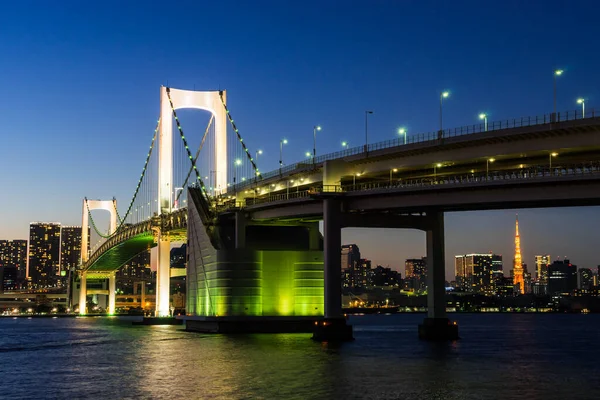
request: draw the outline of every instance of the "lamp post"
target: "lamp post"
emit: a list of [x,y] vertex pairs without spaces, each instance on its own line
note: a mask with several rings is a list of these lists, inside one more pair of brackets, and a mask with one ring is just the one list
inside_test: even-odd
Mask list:
[[577,103],[582,105],[582,118],[585,118],[585,100],[583,98],[579,98],[578,100],[577,98]]
[[437,182],[437,168],[443,167],[441,163],[436,163],[438,164],[434,164],[434,182]]
[[263,154],[263,151],[259,149],[259,150],[256,151],[255,156],[255,163],[257,163],[258,157],[258,156]]
[[369,114],[373,114],[373,111],[371,111],[367,110],[366,112],[365,110],[365,145],[364,152],[367,153],[368,145],[368,116]]
[[448,91],[444,91],[440,93],[440,111],[439,115],[440,129],[438,136],[439,139],[442,139],[443,135],[443,112],[442,114],[443,106],[443,99],[448,97],[449,96],[449,92]]
[[487,132],[488,128],[487,118],[487,114],[483,113],[480,113],[479,118],[479,119],[484,120],[484,131]]
[[315,163],[316,153],[316,131],[320,131],[322,127],[318,126],[314,126],[313,129],[313,164]]
[[346,149],[347,150],[349,145],[348,142],[344,141],[341,144],[343,149]]
[[283,160],[282,155],[283,145],[288,143],[287,139],[281,139],[280,142],[280,157],[279,161],[280,167],[280,175],[281,173],[281,169],[283,165]]
[[557,104],[557,77],[562,75],[563,71],[559,69],[554,71],[553,78],[553,97],[554,111],[554,115],[556,118],[557,107],[556,102]]
[[393,176],[393,172],[397,172],[399,170],[396,168],[394,168],[390,170],[390,185],[392,184]]
[[407,142],[407,133],[405,128],[399,128],[398,130],[398,134],[404,136],[404,143],[406,146]]
[[558,153],[554,152],[551,152],[549,155],[549,163],[550,175],[552,175],[552,158],[558,156]]
[[[306,158],[310,158],[311,157],[311,153],[307,151],[305,154]],[[313,159],[314,161],[314,156]]]
[[361,176],[361,174],[360,173],[357,173],[353,174],[353,189],[354,189],[356,182],[356,178],[357,176]]
[[492,163],[496,160],[493,158],[487,158],[486,161],[486,180],[489,180],[489,163]]

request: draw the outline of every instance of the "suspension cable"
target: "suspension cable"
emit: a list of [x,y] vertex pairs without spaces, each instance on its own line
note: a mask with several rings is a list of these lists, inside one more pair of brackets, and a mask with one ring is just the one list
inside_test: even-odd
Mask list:
[[[204,144],[214,120],[214,115],[211,115],[211,117],[208,124],[203,136],[202,140],[198,148],[194,158],[194,162],[196,163],[198,159],[200,153],[204,145]],[[188,182],[190,176],[193,170],[192,166],[188,172],[186,177],[182,185],[183,188],[185,188]],[[176,201],[178,201],[183,192],[183,189],[177,196]]]
[[255,173],[256,177],[260,177],[260,173],[254,160],[244,142],[232,118],[229,110],[225,103],[223,96],[223,91],[219,91],[219,95],[223,106],[226,112],[227,117],[233,128],[238,139],[241,144],[246,155],[251,163]]
[[208,202],[208,197],[206,193],[206,189],[204,183],[201,178],[197,168],[195,160],[191,154],[188,144],[186,140],[174,107],[173,104],[170,93],[170,88],[166,86],[166,91],[167,95],[178,130],[179,133],[182,140],[189,159],[191,163],[199,184]]

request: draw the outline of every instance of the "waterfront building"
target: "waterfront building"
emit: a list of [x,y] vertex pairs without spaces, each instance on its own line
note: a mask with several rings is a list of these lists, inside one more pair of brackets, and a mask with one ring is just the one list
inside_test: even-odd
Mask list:
[[491,253],[487,254],[475,254],[459,255],[455,256],[455,270],[457,286],[459,290],[467,292],[481,293],[491,295],[495,294],[504,277],[502,266],[502,256]]
[[58,282],[58,278],[60,271],[60,235],[61,227],[59,223],[42,223],[30,223],[30,229],[28,250],[27,273],[27,277],[31,282],[32,288],[42,288],[55,287]]
[[542,285],[547,285],[548,277],[548,266],[551,262],[551,255],[535,255],[536,281]]
[[409,290],[418,291],[425,291],[427,288],[427,260],[425,256],[420,259],[406,259],[405,264],[405,276],[404,285],[405,289]]
[[155,278],[155,273],[151,272],[150,257],[150,251],[144,251],[133,258],[120,268],[116,273],[116,291],[122,294],[133,294],[138,293],[141,289],[142,285],[145,289],[146,294],[154,286]]
[[16,269],[16,278],[20,286],[24,282],[26,277],[27,255],[27,240],[0,240],[0,270],[5,268]]

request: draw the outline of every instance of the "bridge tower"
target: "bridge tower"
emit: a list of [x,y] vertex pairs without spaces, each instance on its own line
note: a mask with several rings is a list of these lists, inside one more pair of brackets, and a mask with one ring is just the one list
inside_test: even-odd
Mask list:
[[[160,214],[172,212],[175,193],[173,185],[173,110],[188,108],[206,110],[214,116],[215,136],[214,156],[217,193],[227,191],[227,115],[223,105],[226,101],[226,91],[193,91],[168,88],[163,86],[160,93],[160,120],[158,144],[159,173],[158,192],[159,210]],[[159,234],[157,251],[151,253],[151,257],[157,257],[151,262],[157,266],[156,303],[156,316],[169,316],[170,300],[170,239],[168,235]]]
[[[117,208],[116,199],[108,200],[88,200],[87,198],[83,200],[82,219],[82,236],[80,265],[89,259],[88,249],[89,241],[89,212],[97,209],[108,211],[110,215],[108,235],[114,234],[117,227]],[[87,282],[87,272],[81,272],[80,279],[79,304],[80,315],[86,314]],[[115,312],[115,294],[114,275],[109,283],[109,313],[112,314]]]

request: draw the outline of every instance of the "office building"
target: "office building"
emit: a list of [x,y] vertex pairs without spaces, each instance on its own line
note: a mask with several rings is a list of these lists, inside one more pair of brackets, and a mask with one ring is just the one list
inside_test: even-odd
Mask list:
[[580,268],[578,271],[578,288],[580,289],[591,290],[594,285],[594,282],[592,270],[588,268]]
[[82,228],[77,226],[63,226],[61,229],[61,265],[60,267],[61,275],[65,275],[65,272],[70,271],[74,271],[79,268],[81,257]]
[[571,263],[566,259],[561,261],[559,259],[548,266],[548,295],[554,295],[564,293],[569,293],[577,288],[577,267]]
[[536,277],[536,281],[542,285],[547,285],[548,277],[548,266],[551,262],[551,258],[550,255],[535,255]]

